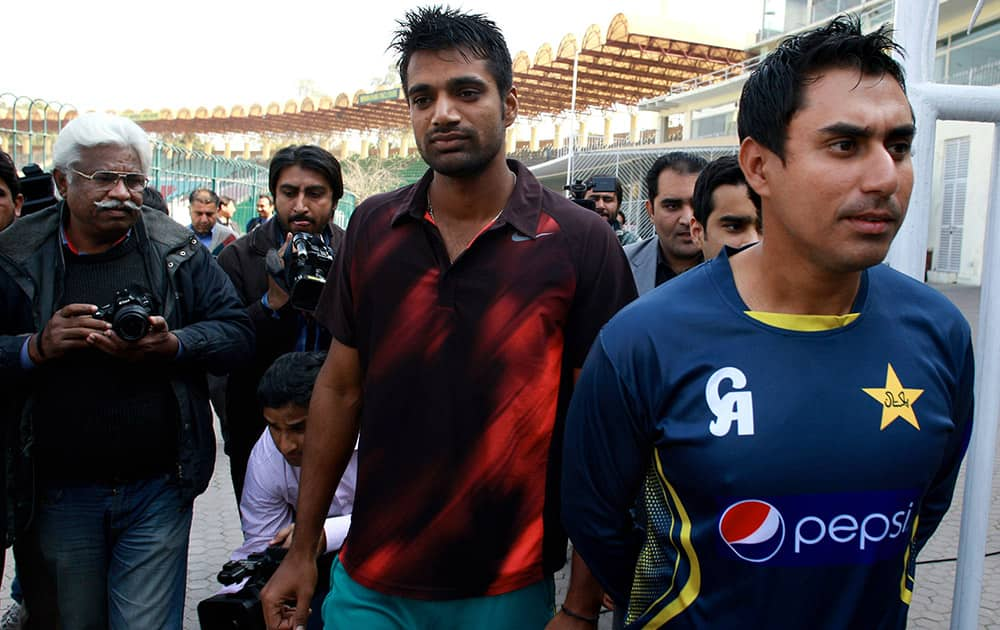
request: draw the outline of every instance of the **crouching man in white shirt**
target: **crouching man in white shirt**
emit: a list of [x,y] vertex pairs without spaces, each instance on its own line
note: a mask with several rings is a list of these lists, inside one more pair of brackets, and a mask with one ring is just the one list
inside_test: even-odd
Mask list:
[[[234,560],[241,560],[272,545],[290,546],[294,532],[295,507],[297,503],[306,422],[313,385],[325,358],[323,352],[294,352],[281,355],[263,375],[257,389],[267,426],[253,448],[249,460],[240,505],[244,543],[230,557]],[[318,550],[319,581],[317,595],[322,587],[321,603],[328,589],[329,570],[332,559],[343,543],[350,527],[357,473],[357,454],[355,450],[329,508]],[[309,626],[319,622],[320,605],[315,605]]]

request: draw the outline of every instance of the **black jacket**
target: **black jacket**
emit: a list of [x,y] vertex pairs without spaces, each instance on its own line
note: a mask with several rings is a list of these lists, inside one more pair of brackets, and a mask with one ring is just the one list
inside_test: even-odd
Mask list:
[[[180,409],[177,474],[183,492],[191,499],[205,490],[212,475],[215,458],[215,440],[204,372],[223,373],[254,355],[254,333],[248,317],[229,280],[191,232],[160,212],[145,207],[132,232],[146,265],[154,294],[163,308],[163,316],[183,347],[170,381]],[[32,441],[33,374],[20,368],[20,351],[28,335],[40,331],[51,317],[62,294],[65,267],[59,229],[66,208],[64,202],[21,219],[0,235],[0,415],[5,443],[5,520],[0,526],[5,529],[7,545],[30,521],[34,499]]]
[[[279,249],[284,242],[286,234],[276,215],[224,249],[218,257],[218,263],[229,276],[245,305],[256,330],[257,346],[253,361],[230,373],[226,394],[226,414],[231,445],[226,445],[232,458],[238,455],[231,450],[245,448],[247,455],[263,429],[265,424],[257,398],[257,388],[262,375],[278,356],[294,350],[299,334],[300,314],[288,303],[276,312],[265,309],[260,300],[269,289],[265,261],[267,252],[272,249]],[[330,223],[327,228],[330,246],[336,253],[340,250],[344,235],[344,229]],[[321,330],[321,348],[326,349],[330,342],[329,332]]]

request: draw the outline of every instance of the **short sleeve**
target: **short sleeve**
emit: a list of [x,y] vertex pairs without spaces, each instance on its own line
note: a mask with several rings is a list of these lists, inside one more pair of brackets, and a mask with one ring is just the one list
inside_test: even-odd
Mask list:
[[637,297],[635,283],[626,257],[613,231],[604,221],[589,221],[580,247],[573,247],[578,281],[573,303],[566,327],[566,358],[572,368],[581,368],[600,328],[622,308]]
[[357,240],[362,227],[361,217],[363,213],[363,206],[355,210],[351,218],[333,269],[321,294],[314,315],[316,320],[328,330],[341,343],[354,349],[357,345],[356,336],[355,285],[354,281],[357,277],[354,268],[355,255],[357,248]]

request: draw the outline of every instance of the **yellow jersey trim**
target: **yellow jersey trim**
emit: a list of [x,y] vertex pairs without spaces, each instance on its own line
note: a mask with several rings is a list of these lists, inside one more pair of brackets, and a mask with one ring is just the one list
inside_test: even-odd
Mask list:
[[914,522],[912,528],[910,544],[908,545],[904,555],[902,576],[900,586],[900,597],[902,602],[909,606],[912,599],[912,587],[908,587],[908,581],[912,581],[913,579],[909,572],[910,554],[913,547],[913,541],[916,535],[919,521],[919,515],[914,518]]
[[[691,541],[691,534],[692,526],[691,521],[678,496],[676,491],[666,479],[658,451],[654,450],[654,457],[658,476],[663,486],[670,495],[669,500],[664,502],[668,505],[676,505],[677,512],[681,525],[679,535],[680,544],[688,559],[690,566],[689,575],[687,580],[675,599],[646,624],[646,628],[659,628],[681,613],[695,601],[700,591],[700,565]],[[656,600],[649,608],[652,608],[664,600],[674,589],[673,582],[670,589]],[[675,566],[674,579],[680,556],[679,552]],[[672,529],[670,535],[671,543],[675,546]]]
[[860,313],[850,313],[842,315],[814,315],[779,313],[749,310],[744,313],[750,317],[773,327],[802,332],[814,332],[831,330],[849,325],[859,317]]

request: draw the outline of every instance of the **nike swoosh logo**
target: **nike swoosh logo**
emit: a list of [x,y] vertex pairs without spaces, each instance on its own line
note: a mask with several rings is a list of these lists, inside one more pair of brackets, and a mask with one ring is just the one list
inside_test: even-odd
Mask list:
[[511,237],[512,241],[517,242],[521,242],[526,241],[535,240],[554,234],[554,232],[541,232],[537,234],[533,237],[520,234],[515,232]]

